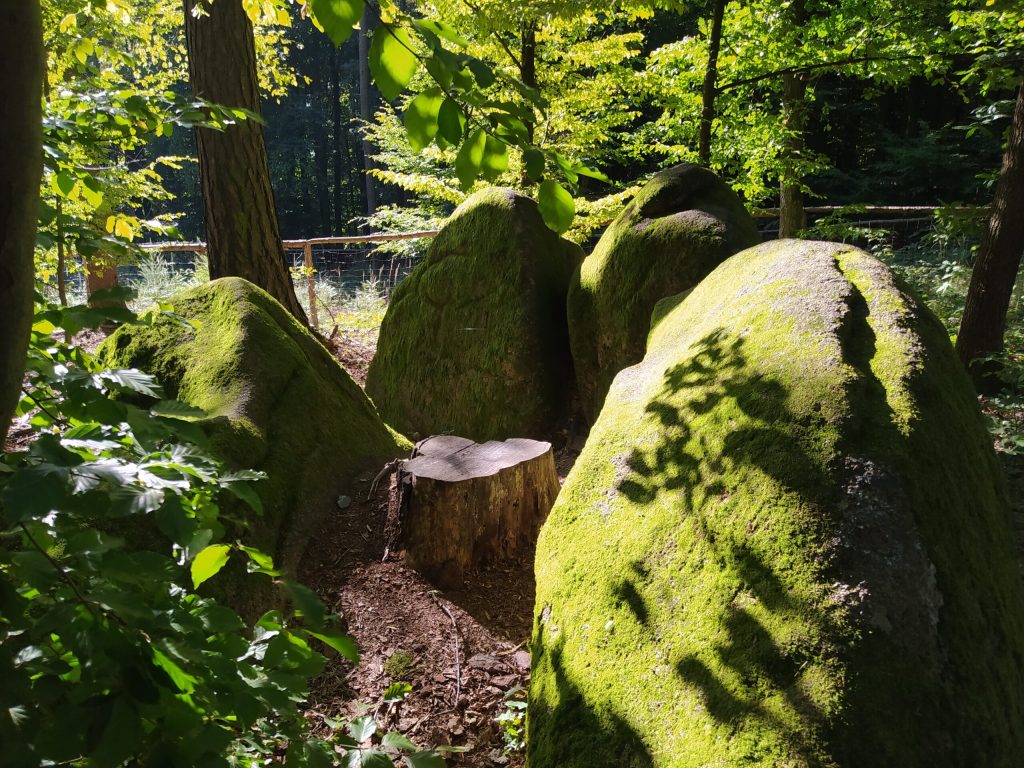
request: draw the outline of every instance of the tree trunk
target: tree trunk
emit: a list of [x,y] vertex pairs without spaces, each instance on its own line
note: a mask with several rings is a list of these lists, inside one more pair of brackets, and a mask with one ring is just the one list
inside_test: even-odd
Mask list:
[[331,58],[330,81],[330,96],[332,104],[333,148],[333,181],[334,223],[335,233],[339,234],[344,231],[343,205],[342,203],[343,183],[342,142],[344,137],[347,151],[347,138],[343,133],[342,118],[341,113],[341,97],[340,82],[341,76],[339,62],[340,51],[332,49]]
[[721,40],[724,12],[727,0],[714,0],[711,31],[709,42],[708,61],[702,91],[702,107],[699,130],[698,163],[705,167],[710,167],[711,159],[711,143],[713,122],[715,115],[715,102],[717,95],[717,69]]
[[506,559],[531,548],[560,488],[550,443],[524,439],[478,444],[461,437],[437,436],[419,443],[416,457],[405,462],[401,472],[400,541],[409,565],[446,589],[460,586],[467,571],[486,563]]
[[[807,108],[806,103],[807,75],[803,73],[785,73],[782,77],[783,93],[782,97],[783,127],[786,132],[783,143],[782,168],[780,175],[780,207],[779,238],[793,237],[807,226],[800,175],[796,169],[797,162],[805,147],[804,135],[807,124]],[[793,0],[788,10],[789,18],[796,35],[801,35],[801,31],[806,22],[806,11],[805,0]]]
[[374,149],[370,142],[366,137],[366,127],[371,121],[373,117],[371,83],[368,61],[369,39],[370,26],[372,17],[369,8],[365,8],[359,30],[359,72],[360,94],[360,116],[364,122],[362,147],[365,177],[366,203],[366,215],[371,216],[376,212],[377,204],[374,179],[370,172],[374,167],[372,156]]
[[[307,320],[295,294],[282,243],[269,173],[268,158],[261,124],[247,119],[222,131],[197,128],[196,135],[204,209],[204,218],[211,278],[240,276],[266,290],[307,326]],[[239,0],[184,0],[186,40],[193,94],[218,104],[260,112],[252,25]],[[207,14],[196,18],[191,10],[198,5]]]
[[783,124],[786,131],[783,153],[783,166],[780,181],[780,207],[779,238],[792,237],[805,228],[807,223],[802,188],[799,176],[795,169],[795,163],[804,149],[804,132],[806,128],[807,114],[805,98],[807,85],[804,75],[783,74]]
[[[520,78],[522,83],[534,89],[538,89],[536,61],[537,47],[537,23],[530,20],[524,22],[521,38],[520,59]],[[531,120],[527,125],[529,142],[533,143],[535,127]]]
[[20,0],[8,4],[0,18],[0,62],[0,146],[0,226],[0,381],[0,447],[4,443],[21,388],[33,311],[33,250],[39,211],[38,203],[42,166],[41,130],[41,105],[43,93],[43,59],[41,18],[39,0]]
[[1024,251],[1024,81],[1019,88],[1000,175],[997,183],[989,224],[976,258],[956,345],[960,358],[972,373],[977,383],[984,384],[992,369],[979,362],[979,358],[1002,351],[1007,315],[1014,285]]

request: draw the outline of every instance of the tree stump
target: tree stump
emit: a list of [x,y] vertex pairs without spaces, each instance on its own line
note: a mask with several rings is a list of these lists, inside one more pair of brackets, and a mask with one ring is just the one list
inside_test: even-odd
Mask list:
[[401,523],[400,546],[405,550],[408,564],[443,588],[461,587],[466,571],[486,563],[505,560],[534,545],[540,527],[554,503],[560,487],[550,443],[518,438],[480,444],[457,436],[435,436],[418,443],[414,458],[405,461],[401,470]]

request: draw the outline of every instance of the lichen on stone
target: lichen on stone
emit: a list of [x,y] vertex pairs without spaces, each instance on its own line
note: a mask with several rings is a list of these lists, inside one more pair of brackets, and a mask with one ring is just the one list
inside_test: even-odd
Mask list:
[[530,768],[630,766],[1012,766],[1024,751],[1024,592],[1013,556],[1005,486],[973,392],[941,325],[878,260],[855,248],[825,243],[781,241],[746,250],[722,264],[656,323],[643,361],[621,372],[539,538],[528,745]]
[[546,437],[565,414],[574,383],[566,329],[565,304],[569,275],[582,259],[582,250],[545,227],[536,202],[509,189],[491,188],[476,193],[453,213],[414,272],[396,288],[381,328],[377,351],[369,370],[366,389],[387,421],[407,435],[453,433],[478,441],[515,437]]
[[614,376],[622,369],[639,361],[643,357],[653,309],[660,300],[690,289],[729,256],[760,241],[755,223],[736,194],[711,172],[694,164],[682,164],[656,174],[626,207],[605,232],[592,254],[586,258],[570,284],[568,307],[570,339],[584,409],[591,420],[595,419]]

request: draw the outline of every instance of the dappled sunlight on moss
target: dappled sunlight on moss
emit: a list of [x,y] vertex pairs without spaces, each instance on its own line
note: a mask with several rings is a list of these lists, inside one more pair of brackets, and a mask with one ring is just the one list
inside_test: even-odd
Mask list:
[[[1005,500],[972,394],[934,320],[867,254],[829,244],[782,242],[751,249],[726,262],[657,323],[644,362],[619,374],[582,455],[569,477],[538,543],[530,761],[534,767],[621,765],[605,756],[636,748],[659,766],[749,765],[965,765],[1011,765],[1024,740],[1018,725],[1024,713],[1024,600],[1009,548]],[[563,734],[581,711],[603,723],[577,755]],[[555,677],[578,692],[571,708],[563,713]],[[627,736],[604,726],[614,718],[630,726]],[[555,671],[549,648],[560,650]]]

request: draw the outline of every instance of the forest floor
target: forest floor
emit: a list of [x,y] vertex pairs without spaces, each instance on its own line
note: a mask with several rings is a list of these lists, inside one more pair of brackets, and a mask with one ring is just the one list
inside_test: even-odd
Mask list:
[[[507,703],[525,700],[530,664],[528,642],[532,624],[534,585],[531,552],[524,552],[521,559],[469,574],[461,590],[442,592],[403,564],[401,555],[386,550],[391,530],[388,518],[395,483],[382,482],[374,495],[368,495],[371,478],[366,477],[365,489],[348,509],[335,511],[307,552],[299,577],[347,620],[347,631],[358,643],[363,659],[356,667],[337,656],[313,683],[308,714],[312,725],[322,736],[329,729],[328,720],[375,711],[383,730],[398,730],[421,746],[453,745],[467,750],[446,756],[449,765],[482,768],[523,766],[523,752],[505,748],[523,725],[520,711]],[[367,369],[374,352],[373,334],[337,334],[327,345],[359,384],[364,384]],[[1024,565],[1024,458],[1000,450],[999,455],[1008,473],[1022,569]],[[555,446],[559,476],[563,480],[582,448],[583,436],[563,437]],[[25,417],[14,421],[4,450],[24,450],[35,436]],[[392,682],[407,682],[413,689],[403,703],[380,705],[383,692]],[[98,333],[75,340],[90,351],[103,339]],[[512,717],[509,733],[495,717]],[[1014,415],[1024,431],[1024,412]]]

